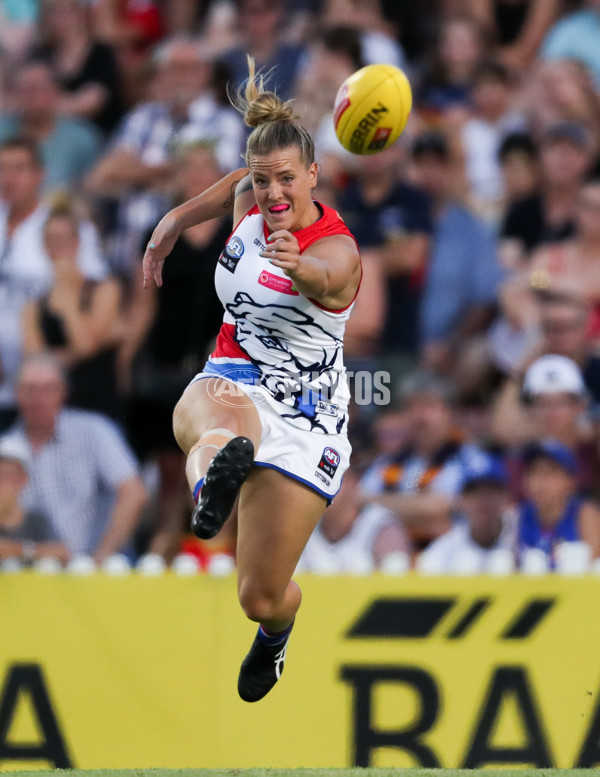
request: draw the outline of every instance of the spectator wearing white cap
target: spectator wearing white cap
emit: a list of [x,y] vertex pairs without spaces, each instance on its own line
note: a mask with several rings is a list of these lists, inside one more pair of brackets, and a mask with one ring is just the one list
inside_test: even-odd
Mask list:
[[589,547],[591,560],[600,556],[600,508],[596,503],[581,496],[577,488],[578,466],[576,457],[568,447],[553,439],[543,439],[525,448],[522,455],[524,467],[524,488],[525,500],[519,505],[518,528],[519,551],[522,555],[529,549],[540,549],[546,554],[550,568],[555,566],[557,545],[564,542],[585,542]]
[[480,451],[474,451],[467,460],[464,470],[460,495],[456,500],[457,515],[452,528],[434,541],[420,554],[416,565],[421,569],[440,574],[460,573],[465,571],[488,572],[495,551],[501,550],[513,554],[516,547],[516,515],[510,504],[508,470],[502,458]]
[[15,437],[5,436],[0,439],[0,561],[11,558],[17,559],[26,565],[45,557],[53,557],[64,563],[68,560],[69,554],[65,545],[60,542],[47,516],[38,509],[25,509],[22,504],[21,495],[28,481],[28,475],[31,464],[31,458],[27,445]]
[[[508,382],[498,400],[493,412],[492,434],[496,441],[506,446],[518,446],[541,440],[549,435],[568,447],[575,455],[578,463],[579,485],[584,491],[595,493],[598,488],[598,476],[600,471],[597,447],[594,442],[592,426],[586,413],[589,407],[589,396],[581,370],[574,361],[562,355],[547,354],[534,361],[527,370],[520,391],[515,381]],[[521,478],[517,474],[514,486],[518,492]]]

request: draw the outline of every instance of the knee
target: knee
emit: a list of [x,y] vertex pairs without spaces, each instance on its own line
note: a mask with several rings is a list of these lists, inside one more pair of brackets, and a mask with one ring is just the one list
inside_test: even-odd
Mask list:
[[265,591],[258,590],[248,586],[241,586],[239,594],[239,598],[240,604],[245,614],[248,619],[256,622],[261,623],[272,619],[279,603],[275,596]]

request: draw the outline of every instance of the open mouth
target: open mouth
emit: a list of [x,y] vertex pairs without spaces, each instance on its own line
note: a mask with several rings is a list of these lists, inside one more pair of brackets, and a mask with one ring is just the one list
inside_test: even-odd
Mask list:
[[270,213],[279,214],[285,212],[290,209],[289,208],[290,206],[286,204],[279,204],[269,207],[269,211]]

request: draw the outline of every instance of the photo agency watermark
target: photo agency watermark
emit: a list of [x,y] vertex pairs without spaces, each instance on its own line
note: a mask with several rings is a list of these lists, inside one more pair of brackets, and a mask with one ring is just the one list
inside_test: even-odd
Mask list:
[[389,372],[383,370],[373,371],[366,370],[346,371],[344,378],[334,372],[301,372],[295,377],[274,368],[269,372],[261,373],[258,368],[242,366],[234,366],[222,369],[211,377],[206,378],[208,393],[217,401],[226,405],[239,407],[255,405],[268,400],[264,393],[258,390],[261,386],[280,401],[294,406],[305,407],[313,406],[320,412],[334,414],[339,396],[347,393],[340,390],[339,381],[345,379],[351,402],[359,406],[388,406],[391,401],[391,377]]

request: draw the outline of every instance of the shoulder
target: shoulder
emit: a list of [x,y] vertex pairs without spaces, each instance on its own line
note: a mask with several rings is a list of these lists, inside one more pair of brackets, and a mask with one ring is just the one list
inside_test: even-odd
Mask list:
[[356,241],[343,219],[337,210],[317,202],[318,207],[322,210],[322,216],[314,223],[296,233],[301,252],[316,243],[322,243],[326,238],[328,248],[337,245],[342,249],[358,252]]

